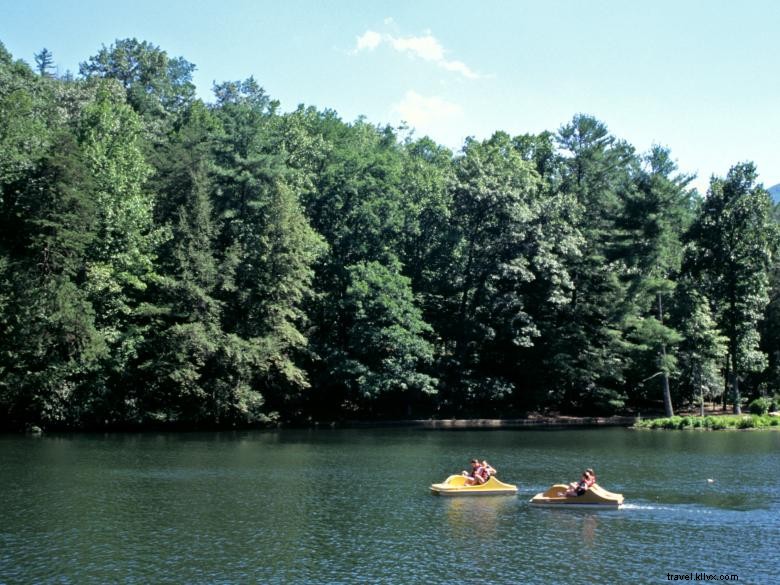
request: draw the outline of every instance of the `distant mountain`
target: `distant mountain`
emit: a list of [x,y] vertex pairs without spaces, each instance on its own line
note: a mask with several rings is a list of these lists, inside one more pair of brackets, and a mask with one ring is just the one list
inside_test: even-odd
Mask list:
[[780,202],[780,184],[777,184],[767,189],[771,196],[774,204],[775,203],[776,204]]

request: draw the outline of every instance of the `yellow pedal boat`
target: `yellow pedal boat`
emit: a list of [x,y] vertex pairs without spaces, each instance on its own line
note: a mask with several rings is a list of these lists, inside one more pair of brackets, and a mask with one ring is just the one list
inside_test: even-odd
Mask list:
[[492,476],[484,484],[474,485],[466,485],[466,477],[462,475],[450,475],[444,482],[432,484],[429,488],[433,494],[445,496],[464,496],[487,495],[513,495],[517,493],[517,486],[504,483]]
[[623,505],[624,499],[622,494],[613,493],[606,490],[597,484],[592,485],[584,494],[577,496],[565,496],[568,486],[564,484],[555,484],[545,491],[534,496],[529,502],[534,505],[541,506],[568,508],[611,508],[615,509],[619,508]]

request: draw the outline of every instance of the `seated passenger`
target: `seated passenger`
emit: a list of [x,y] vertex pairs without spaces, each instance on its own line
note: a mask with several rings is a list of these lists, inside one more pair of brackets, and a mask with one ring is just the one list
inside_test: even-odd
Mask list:
[[482,464],[477,459],[473,459],[470,461],[471,467],[471,472],[463,471],[462,475],[466,476],[466,485],[480,485],[486,482],[486,471]]
[[493,467],[484,459],[481,464],[484,471],[485,480],[487,481],[490,477],[495,475],[498,471]]
[[574,496],[582,496],[595,482],[595,475],[592,475],[592,470],[587,470],[583,472],[581,479],[577,482],[573,482],[569,484],[569,488],[565,491],[565,496],[569,497]]

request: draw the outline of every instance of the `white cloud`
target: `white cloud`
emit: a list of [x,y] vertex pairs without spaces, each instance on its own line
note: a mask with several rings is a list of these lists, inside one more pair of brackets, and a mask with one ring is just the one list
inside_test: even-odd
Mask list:
[[396,38],[388,35],[387,38],[391,45],[396,51],[403,52],[408,52],[427,61],[440,62],[446,62],[444,58],[444,49],[435,37],[428,35],[420,37],[404,37]]
[[406,122],[417,131],[417,135],[428,135],[440,142],[454,147],[462,138],[457,132],[452,131],[461,125],[455,123],[463,118],[463,110],[460,105],[446,100],[438,96],[423,96],[412,90],[408,90],[400,102],[391,107],[393,112],[400,120]]
[[440,64],[440,66],[450,71],[457,72],[470,79],[476,79],[480,78],[480,75],[472,71],[467,65],[460,61],[447,61]]
[[432,63],[445,70],[457,73],[469,79],[477,79],[482,76],[475,72],[464,63],[457,60],[448,60],[445,56],[445,50],[439,41],[430,33],[420,36],[397,37],[389,34],[381,34],[368,29],[363,35],[359,36],[353,54],[365,50],[375,50],[380,44],[385,43],[392,47],[395,51],[408,54],[412,56]]
[[367,30],[364,34],[357,38],[357,42],[355,52],[363,50],[374,50],[382,41],[382,35],[372,30]]

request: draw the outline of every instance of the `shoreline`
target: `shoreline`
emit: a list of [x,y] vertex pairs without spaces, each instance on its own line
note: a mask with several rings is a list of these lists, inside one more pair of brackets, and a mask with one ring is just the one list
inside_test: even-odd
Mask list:
[[26,428],[8,429],[0,429],[0,434],[22,434],[31,435],[85,433],[110,433],[187,432],[216,432],[258,430],[345,429],[402,428],[428,430],[490,430],[513,429],[549,429],[619,427],[630,428],[641,418],[633,416],[590,417],[566,416],[532,416],[524,418],[472,418],[426,419],[364,420],[347,420],[313,421],[307,424],[293,424],[230,426],[223,427],[213,426],[200,427],[189,425],[180,426],[174,425],[121,425],[96,428],[59,428],[45,429],[32,424]]
[[554,417],[536,416],[537,417],[503,419],[487,418],[465,419],[424,419],[381,421],[348,421],[328,423],[315,423],[315,427],[329,426],[333,428],[379,428],[383,427],[414,428],[434,430],[474,430],[536,428],[550,428],[613,427],[630,427],[638,421],[640,417],[628,416],[592,417],[558,416]]
[[700,416],[682,416],[647,418],[638,421],[632,428],[636,430],[696,430],[700,431],[743,430],[780,430],[780,413],[773,412],[762,414],[749,413]]
[[222,432],[260,430],[268,431],[309,429],[320,430],[389,428],[431,430],[482,430],[535,429],[560,430],[564,429],[620,427],[632,430],[692,430],[707,431],[730,430],[780,430],[780,415],[764,417],[756,415],[744,414],[740,415],[709,415],[704,417],[685,415],[671,418],[636,416],[543,416],[539,415],[522,418],[476,418],[420,419],[312,421],[308,424],[253,425],[220,427],[210,426],[204,427],[165,425],[104,427],[100,428],[64,428],[44,429],[33,425],[24,429],[0,429],[0,435],[27,435],[97,433],[127,433],[131,434],[193,432]]

